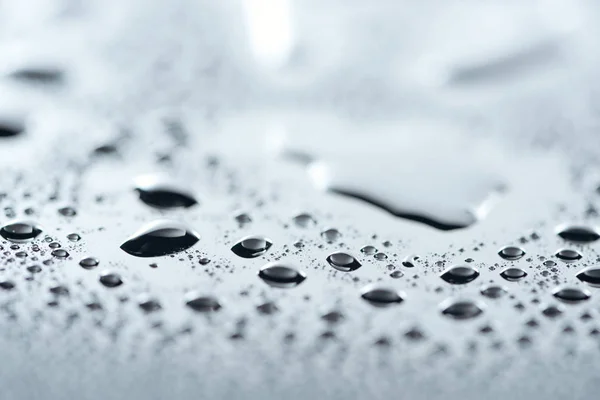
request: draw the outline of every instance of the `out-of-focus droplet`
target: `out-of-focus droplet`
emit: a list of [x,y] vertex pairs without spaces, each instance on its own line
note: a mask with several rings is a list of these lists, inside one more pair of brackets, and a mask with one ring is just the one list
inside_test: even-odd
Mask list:
[[188,208],[198,203],[193,194],[181,187],[158,177],[154,176],[142,176],[136,179],[136,191],[138,192],[140,200],[146,204],[153,207],[162,209],[179,208]]
[[197,292],[188,292],[185,297],[186,305],[195,311],[200,312],[212,312],[217,311],[221,309],[221,305],[215,297],[202,295]]
[[65,207],[58,209],[58,213],[63,216],[70,217],[77,215],[77,211],[72,207],[68,206],[66,207]]
[[467,300],[450,300],[445,302],[441,304],[442,314],[458,320],[461,320],[474,318],[482,314],[484,309],[484,305],[478,302]]
[[587,226],[579,225],[565,225],[557,227],[557,235],[564,239],[569,241],[583,243],[587,243],[595,241],[600,239],[600,235],[596,229]]
[[483,287],[481,291],[482,295],[489,298],[494,298],[494,299],[502,297],[508,292],[507,289],[502,286],[496,285],[490,285]]
[[591,293],[588,290],[575,287],[559,287],[553,290],[553,296],[564,302],[571,303],[576,303],[581,302],[587,300],[591,297]]
[[100,276],[99,281],[105,286],[111,288],[117,287],[123,284],[123,281],[119,273],[108,271],[104,271]]
[[144,312],[149,313],[161,310],[162,306],[158,300],[147,294],[141,294],[138,298],[138,305]]
[[370,285],[361,290],[361,297],[372,305],[380,308],[389,306],[399,304],[404,301],[405,295],[402,293],[390,288]]

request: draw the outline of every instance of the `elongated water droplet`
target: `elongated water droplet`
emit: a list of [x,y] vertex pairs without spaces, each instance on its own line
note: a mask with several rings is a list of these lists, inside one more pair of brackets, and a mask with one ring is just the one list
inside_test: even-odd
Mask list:
[[373,246],[372,245],[368,245],[361,248],[361,252],[366,255],[373,255],[377,253],[377,249]]
[[141,257],[154,257],[178,253],[191,247],[199,241],[199,235],[182,223],[168,220],[158,220],[143,227],[126,241],[121,245],[121,249],[134,256]]
[[521,258],[525,255],[525,251],[521,248],[514,246],[506,246],[499,250],[498,254],[504,259],[511,261],[513,261],[517,260]]
[[527,273],[523,270],[519,268],[513,267],[509,268],[507,268],[500,273],[501,276],[505,279],[509,281],[517,281],[522,279],[527,276]]
[[114,272],[108,271],[104,271],[100,276],[99,281],[105,286],[111,288],[117,287],[123,284],[122,278],[121,278],[120,274]]
[[261,279],[270,286],[282,288],[289,288],[297,286],[306,279],[306,274],[303,272],[293,267],[276,262],[274,262],[266,265],[261,268],[258,274]]
[[555,262],[551,260],[547,260],[543,262],[543,265],[547,267],[553,267],[557,265],[556,262]]
[[57,85],[63,83],[65,76],[64,72],[60,67],[46,66],[31,66],[18,69],[9,74],[10,78],[17,80],[34,84],[51,85]]
[[389,276],[395,279],[396,279],[400,278],[404,276],[404,273],[402,271],[398,270],[391,272]]
[[565,225],[557,227],[557,234],[562,238],[569,241],[583,243],[587,243],[595,241],[600,239],[600,235],[596,229],[587,226],[577,225]]
[[293,220],[296,226],[303,228],[307,228],[312,227],[316,225],[316,220],[310,214],[306,213],[302,213],[297,215],[293,218]]
[[271,240],[261,236],[249,236],[242,239],[230,249],[237,255],[243,258],[253,258],[258,257],[266,253],[272,245],[272,241]]
[[406,256],[402,262],[402,265],[405,267],[410,268],[414,268],[417,262],[420,258],[418,255],[411,254],[411,255]]
[[69,257],[69,253],[66,250],[62,249],[58,248],[60,249],[56,249],[51,252],[52,255],[57,258],[65,258]]
[[82,268],[87,269],[92,269],[98,266],[99,265],[99,261],[97,258],[93,257],[86,257],[81,260],[79,264]]
[[372,305],[378,307],[387,307],[393,305],[399,304],[404,301],[405,295],[402,293],[390,288],[389,288],[370,285],[362,289],[361,297]]
[[587,283],[595,287],[600,287],[600,267],[588,267],[577,274],[577,278],[582,281]]
[[582,256],[578,251],[570,249],[561,249],[556,252],[555,256],[565,262],[573,262],[578,260],[582,258]]
[[472,281],[478,277],[479,273],[477,269],[473,267],[465,265],[459,265],[455,266],[452,266],[444,271],[440,276],[444,280],[449,283],[454,284],[465,284]]
[[344,314],[342,312],[334,310],[327,313],[321,316],[321,318],[325,321],[330,324],[337,324],[343,321],[345,318]]
[[322,238],[327,242],[330,243],[336,242],[341,237],[341,233],[336,229],[335,228],[331,228],[326,230],[321,233]]
[[340,271],[346,272],[350,272],[355,270],[361,267],[361,265],[355,258],[355,257],[347,253],[341,252],[333,253],[327,257],[327,261],[331,266]]
[[76,242],[80,240],[81,238],[79,234],[75,233],[72,233],[67,235],[68,240],[73,241],[71,242]]
[[58,296],[68,296],[70,295],[70,291],[69,290],[66,286],[60,285],[50,288],[50,292]]
[[31,240],[38,236],[42,231],[41,227],[36,224],[32,222],[26,221],[14,221],[0,228],[0,235],[4,238],[8,240],[13,242],[20,243],[26,242]]
[[9,280],[2,280],[4,281],[0,281],[0,288],[6,290],[10,290],[14,288],[15,286],[14,282]]
[[136,179],[136,190],[141,201],[150,206],[163,209],[174,208],[188,208],[198,203],[193,194],[174,184],[158,177],[154,176],[142,176]]
[[60,214],[67,217],[72,217],[76,215],[77,213],[75,209],[72,207],[68,206],[59,209],[58,212]]
[[555,318],[559,316],[564,312],[564,308],[562,306],[558,305],[551,305],[544,308],[543,307],[542,314],[545,316],[549,318]]
[[553,295],[560,300],[564,302],[571,303],[575,303],[587,300],[591,297],[591,293],[587,290],[574,287],[559,287],[553,290]]
[[38,265],[32,265],[27,267],[27,271],[31,273],[38,273],[42,271],[42,268]]
[[185,297],[186,305],[195,311],[200,312],[212,312],[217,311],[221,309],[221,305],[215,297],[202,295],[197,292],[188,292]]
[[467,300],[449,300],[441,303],[442,314],[458,320],[470,319],[478,316],[483,313],[484,307],[483,303]]
[[481,291],[482,295],[489,298],[498,298],[503,297],[506,293],[507,295],[508,290],[502,286],[496,285],[490,285],[483,287]]

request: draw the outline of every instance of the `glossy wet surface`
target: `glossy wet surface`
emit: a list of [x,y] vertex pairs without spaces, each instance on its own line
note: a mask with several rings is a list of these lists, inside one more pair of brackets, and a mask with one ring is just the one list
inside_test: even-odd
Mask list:
[[33,1],[0,3],[0,271],[0,382],[2,399],[308,399],[370,399],[593,398],[597,392],[597,372],[600,365],[599,176],[597,48],[597,8],[582,0],[533,10],[525,6],[416,6],[399,10],[392,0],[371,11],[355,5],[294,3],[293,15],[282,2],[265,15],[245,2],[173,1]]

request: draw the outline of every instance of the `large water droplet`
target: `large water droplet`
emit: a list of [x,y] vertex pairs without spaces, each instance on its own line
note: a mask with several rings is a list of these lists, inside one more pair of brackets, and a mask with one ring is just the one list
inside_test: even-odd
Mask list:
[[29,241],[38,236],[43,230],[36,224],[32,222],[24,221],[14,221],[0,228],[0,235],[6,239],[13,242],[20,243]]
[[191,193],[180,187],[172,183],[158,177],[152,176],[140,176],[136,181],[136,190],[141,200],[148,205],[157,208],[187,208],[197,204],[197,201]]
[[584,243],[592,242],[600,239],[600,235],[597,230],[587,226],[575,225],[564,225],[557,228],[557,234],[562,238],[569,241]]
[[584,282],[585,282],[595,287],[600,287],[600,267],[588,267],[577,274],[577,278]]
[[249,236],[242,239],[230,249],[237,255],[243,258],[254,258],[262,255],[266,253],[272,245],[272,241],[264,237],[260,236]]
[[511,261],[513,261],[517,260],[521,258],[525,255],[525,251],[521,248],[514,246],[506,246],[499,250],[498,254],[504,259]]
[[575,303],[587,300],[591,297],[591,293],[587,290],[574,287],[559,287],[553,290],[553,295],[560,300],[569,303]]
[[573,262],[578,260],[582,258],[582,256],[578,251],[570,249],[561,249],[556,252],[555,256],[565,262]]
[[404,301],[405,295],[402,293],[390,288],[381,287],[369,285],[363,289],[361,293],[361,297],[372,305],[378,307],[387,307],[393,305],[398,304]]
[[479,273],[477,269],[473,267],[464,265],[456,265],[458,266],[453,266],[445,270],[440,276],[444,280],[449,283],[456,284],[465,284],[472,281],[478,277]]
[[104,271],[100,276],[99,281],[105,286],[111,288],[117,287],[123,284],[122,278],[121,278],[120,274],[114,272],[108,271]]
[[276,262],[274,262],[266,265],[261,268],[258,275],[262,280],[271,286],[282,288],[289,288],[297,286],[306,279],[306,274],[303,272],[293,267]]
[[513,267],[512,267],[504,269],[500,274],[503,278],[509,281],[517,281],[522,279],[527,276],[527,273],[523,270],[519,268]]
[[185,297],[186,305],[195,311],[200,312],[212,312],[217,311],[221,309],[221,305],[215,297],[211,296],[207,296],[201,295],[197,292],[188,292]]
[[484,307],[483,303],[467,300],[449,300],[441,304],[442,314],[458,320],[468,319],[476,317],[483,313]]
[[503,296],[508,293],[507,289],[502,286],[496,285],[490,285],[482,288],[481,292],[485,297],[492,298],[499,298]]
[[198,242],[200,236],[182,223],[168,220],[158,220],[143,227],[126,241],[121,245],[121,249],[130,254],[139,257],[155,257],[177,253],[188,249]]
[[333,253],[327,257],[327,261],[331,266],[340,271],[346,272],[350,272],[355,270],[361,267],[361,265],[352,255],[342,252]]

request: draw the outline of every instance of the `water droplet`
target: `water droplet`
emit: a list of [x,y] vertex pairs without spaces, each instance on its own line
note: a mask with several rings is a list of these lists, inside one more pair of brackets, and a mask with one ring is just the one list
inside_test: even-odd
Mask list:
[[98,266],[99,265],[99,261],[97,258],[93,257],[86,257],[81,260],[79,264],[82,268],[87,269],[92,269]]
[[299,227],[303,228],[307,228],[312,227],[316,225],[316,220],[310,214],[306,213],[302,213],[297,215],[293,218],[294,223]]
[[404,276],[404,273],[401,271],[397,270],[390,273],[390,277],[396,279],[400,278]]
[[53,249],[59,248],[62,246],[57,242],[50,242],[48,246]]
[[76,215],[77,214],[76,210],[72,207],[66,206],[68,207],[65,207],[58,209],[58,213],[64,216],[68,217],[72,217]]
[[42,271],[42,268],[38,265],[32,265],[27,267],[28,272],[33,273],[38,273]]
[[54,257],[61,258],[65,258],[69,257],[69,254],[66,250],[62,249],[59,248],[52,251],[51,253]]
[[70,295],[70,291],[69,290],[66,286],[60,285],[50,288],[50,292],[58,296],[68,296]]
[[555,262],[551,260],[547,260],[543,262],[543,265],[547,267],[553,267],[557,265],[556,262]]
[[377,249],[374,246],[370,245],[366,245],[368,246],[364,246],[361,250],[362,253],[366,255],[373,255],[377,253]]
[[138,304],[141,309],[147,313],[149,313],[157,311],[162,309],[160,302],[149,295],[147,294],[141,294],[138,298]]
[[547,317],[550,318],[555,318],[559,316],[563,313],[563,307],[558,305],[550,305],[552,306],[548,306],[542,310],[542,314]]
[[29,255],[24,251],[20,251],[16,253],[15,252],[15,256],[18,258],[25,258]]
[[297,286],[306,279],[306,274],[303,272],[293,267],[292,267],[275,262],[266,265],[261,268],[258,275],[264,282],[274,287],[285,288],[289,288]]
[[20,221],[14,221],[0,228],[0,235],[6,239],[13,242],[20,243],[29,241],[38,236],[43,230],[36,224],[32,222]]
[[221,305],[215,297],[211,296],[203,296],[195,292],[188,292],[185,297],[186,305],[195,311],[200,312],[213,312],[217,311],[221,309]]
[[212,261],[209,258],[203,257],[199,259],[199,263],[202,265],[206,265],[210,263]]
[[385,253],[381,252],[379,252],[374,255],[374,257],[375,259],[381,261],[386,260],[388,257]]
[[184,189],[172,183],[155,176],[142,176],[136,179],[136,190],[141,201],[150,206],[163,209],[172,208],[188,208],[198,203],[194,196]]
[[425,339],[425,335],[421,329],[417,328],[412,328],[408,330],[408,331],[404,333],[404,337],[413,341],[419,341]]
[[72,233],[67,235],[68,240],[73,241],[71,242],[76,242],[80,240],[81,238],[79,234],[75,233]]
[[443,280],[449,283],[454,284],[465,284],[472,281],[478,277],[479,273],[477,269],[473,267],[464,265],[458,265],[456,266],[452,266],[445,270],[440,276]]
[[569,303],[575,303],[587,300],[591,297],[591,293],[587,290],[574,287],[559,287],[553,290],[553,295],[560,300]]
[[55,85],[63,83],[65,77],[64,71],[58,67],[46,66],[33,66],[31,67],[27,67],[16,70],[10,73],[9,76],[13,79],[25,82],[29,82],[34,84]]
[[6,290],[11,290],[11,289],[15,288],[15,283],[9,280],[2,280],[4,281],[0,281],[0,288]]
[[505,280],[510,281],[517,281],[527,276],[527,273],[523,270],[519,268],[513,267],[509,268],[507,268],[500,273],[500,277],[501,275]]
[[340,271],[346,272],[350,272],[355,270],[361,267],[361,265],[352,255],[342,252],[333,253],[327,257],[327,261],[331,266]]
[[336,242],[341,237],[341,233],[336,229],[335,228],[331,228],[326,230],[321,233],[322,238],[327,242],[330,243]]
[[198,242],[199,236],[195,232],[188,228],[185,224],[168,220],[158,220],[143,227],[121,245],[121,249],[134,256],[141,257],[154,257],[174,254],[188,249]]
[[272,241],[264,237],[260,236],[249,236],[242,239],[230,249],[237,255],[243,258],[254,258],[265,254],[272,245]]
[[581,254],[575,250],[569,249],[561,249],[556,252],[556,257],[566,262],[573,262],[582,258]]
[[587,226],[571,225],[564,225],[557,228],[557,234],[562,238],[569,241],[583,243],[587,243],[595,241],[600,239],[600,234],[596,230],[592,228]]
[[344,314],[339,311],[334,310],[327,313],[321,316],[321,320],[322,319],[328,323],[333,324],[337,324],[343,321],[345,318]]
[[501,286],[495,285],[490,285],[482,288],[481,292],[485,297],[492,298],[499,298],[507,294],[508,290],[505,288]]
[[269,315],[273,314],[279,311],[279,309],[275,303],[273,302],[266,302],[256,307],[257,311],[262,314]]
[[243,225],[251,223],[252,221],[251,217],[246,213],[239,213],[234,217],[236,221],[239,225]]
[[379,287],[370,285],[362,289],[361,297],[372,305],[378,307],[387,307],[395,304],[399,304],[404,301],[404,294],[390,288]]
[[523,257],[525,255],[525,251],[521,248],[514,246],[506,246],[501,249],[500,249],[498,253],[502,258],[510,261],[514,261],[519,259]]
[[402,264],[404,267],[411,268],[415,267],[416,263],[420,258],[418,255],[413,255],[415,254],[406,256],[402,262]]
[[442,314],[458,320],[468,319],[476,317],[483,313],[484,307],[482,303],[466,300],[450,300],[441,304]]
[[588,267],[577,274],[577,278],[582,281],[587,283],[595,287],[600,287],[600,267]]
[[114,272],[108,271],[104,271],[100,276],[99,281],[105,286],[111,288],[117,287],[123,284],[122,278],[121,278],[120,274]]
[[7,119],[0,119],[0,138],[14,137],[22,133],[26,128],[20,123],[16,121],[12,121]]

